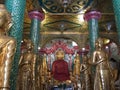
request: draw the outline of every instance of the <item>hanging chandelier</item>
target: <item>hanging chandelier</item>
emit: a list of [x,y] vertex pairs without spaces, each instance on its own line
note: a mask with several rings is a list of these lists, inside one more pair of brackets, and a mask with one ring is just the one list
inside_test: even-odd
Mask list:
[[58,0],[58,3],[62,5],[61,6],[65,8],[69,6],[74,0]]

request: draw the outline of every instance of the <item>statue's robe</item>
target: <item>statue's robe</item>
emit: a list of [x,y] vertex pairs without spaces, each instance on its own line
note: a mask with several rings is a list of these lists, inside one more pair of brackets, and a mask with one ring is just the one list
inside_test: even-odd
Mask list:
[[70,76],[68,68],[68,63],[66,61],[62,60],[55,60],[52,65],[52,74],[54,79],[59,81],[63,81],[70,80]]
[[13,63],[14,56],[16,49],[16,43],[15,39],[14,39],[11,37],[1,35],[0,38],[0,90],[7,89],[11,88],[10,87],[10,81],[9,83],[10,79],[10,74],[12,66],[12,61]]
[[35,60],[36,56],[33,52],[27,52],[22,55],[21,56],[19,65],[18,76],[17,85],[17,89],[15,90],[34,90],[34,85],[33,76],[34,78],[33,73],[35,72],[33,66],[35,64]]

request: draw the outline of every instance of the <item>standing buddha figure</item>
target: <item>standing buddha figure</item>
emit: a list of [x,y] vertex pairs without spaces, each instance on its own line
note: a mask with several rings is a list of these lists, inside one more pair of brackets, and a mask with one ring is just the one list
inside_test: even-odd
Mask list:
[[41,79],[41,83],[44,84],[46,83],[46,79],[48,74],[48,69],[47,65],[46,54],[44,54],[42,62],[40,69]]
[[18,77],[18,81],[17,84],[18,82],[17,89],[18,90],[34,90],[35,88],[35,68],[36,58],[37,58],[35,53],[34,55],[33,48],[33,44],[31,40],[27,40],[26,43],[27,45],[26,46],[27,50],[28,51],[21,55],[21,57],[19,63],[19,68]]
[[13,61],[16,48],[16,42],[14,38],[7,36],[6,32],[9,30],[12,25],[11,21],[11,17],[9,13],[6,9],[4,5],[2,4],[0,4],[0,90],[10,90],[10,82],[9,84],[10,79],[10,75],[12,63]]
[[104,50],[103,45],[104,47],[104,43],[102,38],[98,38],[95,43],[96,50],[93,52],[91,64],[96,65],[95,79],[94,84],[94,90],[116,90],[114,88],[113,75],[111,71],[111,70],[108,60],[108,55]]
[[80,58],[79,54],[77,54],[74,60],[74,63],[73,74],[75,77],[78,76],[76,77],[80,76]]
[[91,67],[89,63],[88,64],[88,59],[87,55],[83,55],[82,60],[83,58],[83,63],[81,65],[80,69],[81,73],[83,73],[82,86],[83,89],[81,90],[93,90],[91,84],[92,86],[91,82],[92,84],[91,79]]
[[81,85],[80,80],[80,58],[79,54],[76,54],[74,61],[73,71],[74,83],[74,89],[77,90],[81,88],[77,85]]

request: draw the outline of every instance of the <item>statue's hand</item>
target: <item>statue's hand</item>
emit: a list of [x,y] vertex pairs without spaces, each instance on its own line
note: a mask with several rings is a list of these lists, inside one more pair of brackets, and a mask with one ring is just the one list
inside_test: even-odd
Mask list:
[[35,79],[36,78],[31,79],[34,81]]
[[113,69],[115,70],[112,70],[112,76],[114,81],[118,80],[117,79],[118,74],[118,70],[117,69]]
[[10,22],[9,21],[7,29],[9,29],[14,25],[12,24],[14,23]]
[[34,87],[33,86],[33,90],[35,90],[36,85],[35,80],[35,78],[33,78],[32,83]]
[[32,80],[35,80],[35,74],[32,74]]

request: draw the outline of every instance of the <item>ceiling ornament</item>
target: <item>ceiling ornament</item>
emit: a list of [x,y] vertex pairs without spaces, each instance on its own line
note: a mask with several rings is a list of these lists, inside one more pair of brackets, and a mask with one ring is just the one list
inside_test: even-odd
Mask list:
[[54,13],[79,13],[79,12],[84,10],[85,9],[86,9],[91,6],[91,5],[93,1],[94,0],[39,0],[40,6],[44,8],[47,12]]

